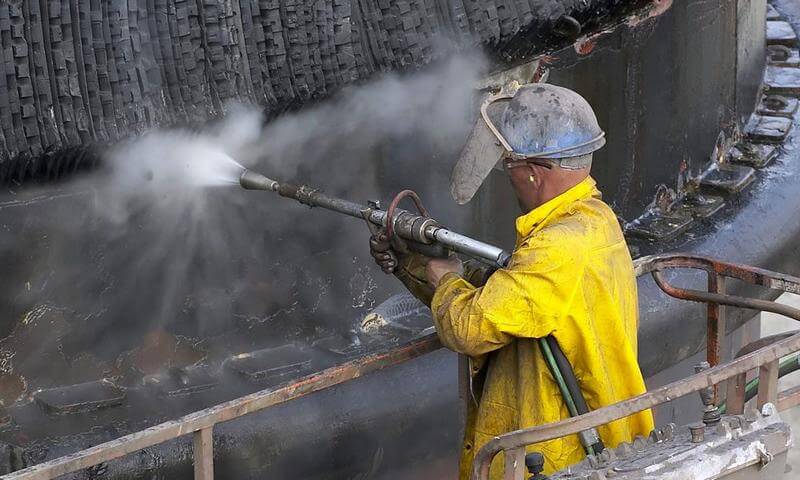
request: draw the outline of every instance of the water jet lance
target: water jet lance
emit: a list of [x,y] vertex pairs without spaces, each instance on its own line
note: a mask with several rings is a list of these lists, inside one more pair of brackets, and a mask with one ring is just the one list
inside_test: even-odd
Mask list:
[[[356,218],[365,220],[373,233],[379,229],[384,228],[390,238],[396,236],[404,240],[410,250],[433,257],[445,257],[451,252],[463,254],[499,268],[506,267],[511,255],[500,248],[471,238],[445,228],[428,216],[417,195],[413,191],[405,190],[395,197],[387,210],[380,209],[380,203],[373,201],[365,205],[329,196],[314,188],[305,185],[299,186],[276,181],[251,170],[244,170],[240,177],[240,185],[247,190],[273,191],[286,198],[290,198],[311,207],[319,207]],[[397,208],[399,201],[407,197],[411,198],[419,210],[418,214]]]
[[[410,190],[405,190],[396,195],[386,210],[381,209],[378,202],[373,201],[365,205],[326,195],[315,188],[282,183],[246,169],[240,177],[240,185],[245,189],[277,192],[281,196],[292,199],[311,207],[319,207],[366,221],[372,233],[383,227],[389,237],[397,236],[403,239],[410,250],[432,257],[446,257],[451,252],[461,253],[498,268],[506,267],[511,257],[509,253],[496,246],[490,245],[444,228],[429,216],[416,193]],[[572,417],[588,412],[588,407],[571,365],[553,336],[536,339],[544,355],[546,363],[558,385]],[[599,453],[605,448],[595,428],[578,433],[587,454]],[[413,200],[420,213],[416,214],[397,208],[398,203],[407,196]]]

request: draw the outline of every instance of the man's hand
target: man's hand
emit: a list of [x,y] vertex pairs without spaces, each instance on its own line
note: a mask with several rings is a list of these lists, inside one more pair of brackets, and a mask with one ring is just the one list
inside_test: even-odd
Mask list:
[[437,288],[442,277],[448,273],[456,273],[459,275],[463,275],[463,266],[461,261],[457,256],[453,255],[446,259],[430,259],[426,266],[425,272],[428,283],[434,288]]
[[394,272],[398,265],[398,259],[385,232],[382,231],[371,236],[369,241],[370,245],[370,253],[373,257],[378,265],[386,274],[390,274]]

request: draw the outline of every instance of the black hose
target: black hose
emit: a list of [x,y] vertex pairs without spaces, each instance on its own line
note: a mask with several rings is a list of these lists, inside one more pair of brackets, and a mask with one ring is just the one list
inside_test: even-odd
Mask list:
[[557,365],[563,376],[570,394],[574,400],[577,411],[579,415],[589,412],[588,406],[583,395],[571,365],[554,337],[548,336],[545,340],[547,341],[553,354]]
[[[589,412],[588,406],[573,369],[569,361],[565,355],[554,337],[551,335],[544,338],[550,348],[556,363],[556,366],[560,372],[566,384],[567,389],[574,402],[578,416]],[[600,453],[605,449],[602,440],[598,440],[592,447],[596,455]]]

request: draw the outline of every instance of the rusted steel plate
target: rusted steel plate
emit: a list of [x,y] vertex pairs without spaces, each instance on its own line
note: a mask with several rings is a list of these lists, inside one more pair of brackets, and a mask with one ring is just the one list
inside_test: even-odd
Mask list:
[[362,376],[369,373],[416,358],[441,348],[437,335],[433,333],[392,349],[368,355],[327,369],[277,387],[256,392],[152,427],[82,451],[23,469],[0,478],[19,480],[47,480],[120,457],[133,452],[200,430],[210,428],[215,424],[243,416]]

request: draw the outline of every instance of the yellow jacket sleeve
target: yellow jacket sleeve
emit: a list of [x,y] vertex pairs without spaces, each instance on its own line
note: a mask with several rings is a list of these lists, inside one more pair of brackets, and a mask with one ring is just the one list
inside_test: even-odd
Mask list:
[[523,240],[513,254],[509,267],[494,272],[483,287],[476,287],[455,274],[446,274],[434,294],[431,306],[436,327],[443,344],[454,351],[475,357],[500,348],[512,342],[515,337],[540,338],[548,335],[558,328],[559,319],[569,308],[585,263],[585,249],[575,241],[566,229],[555,227],[538,232],[534,237]]

